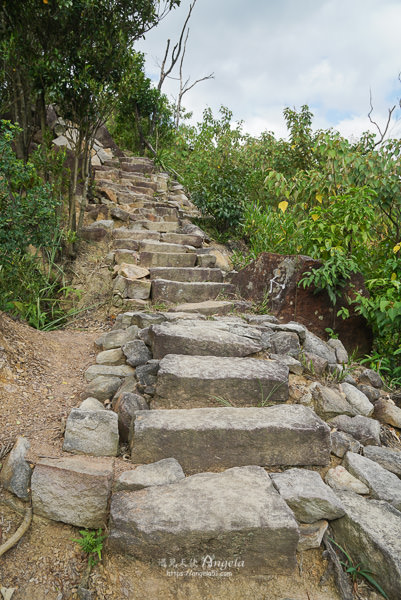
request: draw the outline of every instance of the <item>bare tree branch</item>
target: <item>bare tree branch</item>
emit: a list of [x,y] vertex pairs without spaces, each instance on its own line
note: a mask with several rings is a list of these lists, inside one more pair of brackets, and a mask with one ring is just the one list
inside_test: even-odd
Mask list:
[[[392,115],[396,107],[396,105],[388,109],[388,115],[384,130],[381,129],[377,122],[373,120],[371,116],[374,110],[372,100],[372,93],[370,89],[370,110],[368,114],[369,121],[377,128],[380,138],[374,145],[375,147],[381,144],[385,138],[391,121]],[[401,100],[400,103],[401,106]]]

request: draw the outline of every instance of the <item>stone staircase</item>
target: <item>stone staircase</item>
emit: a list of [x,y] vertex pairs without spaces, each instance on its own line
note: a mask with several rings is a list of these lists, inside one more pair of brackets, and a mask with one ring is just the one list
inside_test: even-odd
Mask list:
[[[214,566],[229,563],[232,572],[282,573],[291,575],[297,564],[297,552],[319,547],[329,522],[338,533],[338,543],[350,544],[362,534],[365,544],[354,547],[354,559],[373,568],[380,562],[377,579],[392,600],[396,600],[401,586],[401,508],[401,454],[386,448],[386,468],[359,453],[373,445],[381,450],[380,424],[372,415],[382,386],[368,370],[359,381],[344,372],[347,355],[339,339],[326,344],[297,323],[280,323],[272,316],[251,314],[247,304],[237,300],[227,274],[229,268],[201,230],[190,222],[198,213],[180,187],[163,174],[156,173],[151,160],[126,157],[108,161],[94,171],[98,203],[90,205],[83,235],[87,240],[108,240],[110,251],[106,258],[114,270],[113,303],[121,310],[111,331],[99,337],[96,363],[85,372],[87,387],[83,403],[72,411],[66,423],[63,459],[40,459],[32,474],[32,500],[35,513],[81,527],[109,526],[109,549],[141,560],[176,561],[199,568],[208,556]],[[119,443],[130,454],[132,465],[113,481],[113,461],[119,461]],[[334,375],[330,386],[315,382],[305,388],[299,377],[318,372]],[[363,483],[373,500],[363,499],[362,515],[358,514],[358,493],[353,486]],[[345,454],[347,470],[336,466]],[[348,381],[348,388],[335,380]],[[354,468],[353,455],[360,458]]]

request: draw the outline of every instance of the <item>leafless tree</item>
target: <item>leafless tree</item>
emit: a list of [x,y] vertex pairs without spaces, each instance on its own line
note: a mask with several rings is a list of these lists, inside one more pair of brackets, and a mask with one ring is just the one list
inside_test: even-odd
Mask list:
[[[384,128],[379,125],[376,121],[372,119],[372,115],[374,108],[373,106],[372,93],[370,89],[370,110],[368,114],[369,121],[375,126],[377,130],[379,135],[379,139],[375,142],[374,147],[380,145],[384,140],[388,132],[392,117],[395,110],[398,105],[401,109],[401,98],[398,102],[398,104],[394,104],[391,108],[388,109],[388,113],[386,122]],[[401,82],[401,72],[398,76],[399,81]]]

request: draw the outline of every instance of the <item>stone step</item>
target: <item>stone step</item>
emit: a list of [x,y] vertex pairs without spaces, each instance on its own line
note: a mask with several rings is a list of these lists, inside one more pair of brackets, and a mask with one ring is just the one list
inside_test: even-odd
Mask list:
[[214,268],[217,260],[215,255],[211,254],[197,254],[197,258],[196,265],[200,267],[209,268]]
[[155,279],[152,283],[152,291],[151,296],[153,301],[165,301],[173,303],[180,303],[211,300],[215,300],[220,293],[229,294],[234,292],[234,287],[228,284],[213,282],[182,282],[170,281],[162,279]]
[[227,314],[236,307],[235,302],[227,301],[203,301],[205,302],[188,303],[180,304],[170,309],[169,308],[170,312],[180,312],[195,313],[205,315],[223,315]]
[[122,163],[120,159],[120,169],[123,171],[138,173],[147,173],[149,174],[154,172],[154,165],[151,163],[146,163],[138,160],[130,162],[123,161]]
[[214,405],[222,401],[243,406],[250,405],[256,406],[271,403],[285,402],[288,398],[288,367],[282,363],[274,361],[260,360],[251,358],[205,356],[186,356],[169,354],[160,361],[156,390],[157,400],[160,407],[177,407]]
[[223,283],[223,272],[219,269],[196,268],[184,267],[180,268],[164,267],[155,267],[150,269],[150,279],[162,279],[171,281],[192,282],[214,282]]
[[[296,567],[296,553],[299,537],[299,529],[293,514],[284,501],[276,491],[267,473],[257,465],[226,470],[222,473],[201,473],[171,484],[148,487],[137,492],[117,492],[113,494],[111,503],[109,543],[111,550],[142,560],[176,565],[169,570],[205,573],[219,569],[219,565],[226,565],[226,569],[241,574],[255,571],[259,574],[290,574]],[[190,562],[184,566],[178,566],[177,559]],[[214,567],[212,560],[220,561]]]
[[261,351],[263,346],[258,341],[239,333],[222,328],[218,321],[209,321],[192,319],[181,322],[167,322],[150,326],[149,335],[154,359],[160,359],[169,354],[182,355],[204,356],[243,357],[251,355]]
[[316,415],[312,409],[301,405],[279,405],[271,407],[233,408],[232,407],[137,411],[133,427],[133,434],[131,444],[132,461],[137,464],[150,463],[166,458],[173,457],[179,462],[186,473],[191,473],[247,465],[269,466],[328,465],[330,458],[330,427]]
[[146,267],[194,267],[196,262],[196,253],[174,253],[152,252],[140,252],[139,257],[139,265]]
[[161,241],[171,243],[187,245],[198,248],[202,247],[203,239],[200,235],[189,234],[169,233],[161,234]]
[[145,239],[149,239],[153,241],[158,241],[160,238],[160,232],[152,232],[145,230],[140,231],[131,228],[121,227],[113,230],[112,235],[113,239],[129,239],[137,241],[140,241]]
[[140,250],[144,252],[153,252],[176,253],[191,252],[195,252],[195,248],[190,246],[184,246],[180,244],[169,243],[161,241],[157,241],[145,239],[140,242]]
[[136,227],[142,230],[146,230],[163,233],[173,232],[177,232],[179,229],[179,223],[174,221],[157,221],[157,222],[146,220],[141,220],[136,222]]

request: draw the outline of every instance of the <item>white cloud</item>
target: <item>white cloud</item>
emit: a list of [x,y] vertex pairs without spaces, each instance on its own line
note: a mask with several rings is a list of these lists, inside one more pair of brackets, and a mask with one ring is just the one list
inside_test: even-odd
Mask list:
[[[251,0],[246,4],[241,0],[197,0],[190,23],[190,36],[183,70],[194,80],[214,71],[215,79],[201,83],[185,96],[185,107],[194,112],[194,119],[201,119],[203,109],[208,105],[216,112],[221,104],[229,106],[237,120],[244,120],[248,131],[255,135],[264,129],[273,130],[279,135],[286,134],[282,111],[285,106],[300,106],[306,103],[314,110],[316,127],[334,127],[349,135],[357,135],[368,128],[369,88],[373,93],[375,113],[381,117],[386,115],[387,108],[401,93],[401,85],[397,80],[401,65],[401,37],[398,32],[401,21],[401,2],[397,0],[301,0]],[[154,57],[162,58],[167,38],[177,39],[189,5],[189,0],[182,0],[181,7],[169,14],[159,27],[149,33],[146,40],[137,47],[147,53],[147,70],[155,80],[159,76]],[[169,81],[165,88],[166,93],[173,95],[177,92],[177,82]]]

